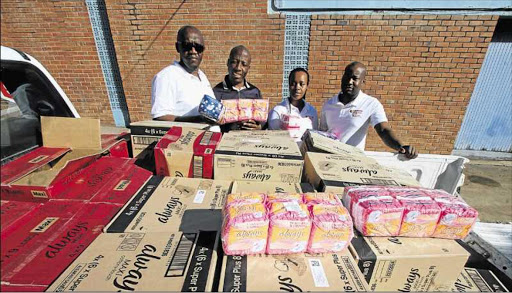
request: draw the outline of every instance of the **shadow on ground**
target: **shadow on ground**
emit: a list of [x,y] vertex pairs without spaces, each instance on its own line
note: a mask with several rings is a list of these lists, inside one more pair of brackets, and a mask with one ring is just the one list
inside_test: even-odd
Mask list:
[[479,213],[479,217],[482,222],[512,222],[512,161],[487,161],[473,160],[465,166],[464,172],[465,176],[465,181],[460,191],[461,196],[472,206],[477,209]]

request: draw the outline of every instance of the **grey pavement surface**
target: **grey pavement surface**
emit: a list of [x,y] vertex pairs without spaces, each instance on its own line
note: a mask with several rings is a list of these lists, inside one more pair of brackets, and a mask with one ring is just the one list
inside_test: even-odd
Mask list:
[[480,222],[492,222],[508,223],[512,222],[512,161],[508,160],[493,160],[469,157],[470,162],[466,164],[463,173],[465,177],[464,183],[459,193],[466,202],[478,210]]

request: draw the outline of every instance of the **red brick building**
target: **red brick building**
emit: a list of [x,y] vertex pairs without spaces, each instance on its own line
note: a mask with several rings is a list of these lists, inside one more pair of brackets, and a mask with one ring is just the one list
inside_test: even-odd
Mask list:
[[[403,141],[417,146],[420,152],[446,154],[451,152],[487,49],[499,17],[495,15],[376,14],[360,15],[312,14],[309,35],[308,68],[312,77],[307,99],[320,111],[323,102],[338,92],[343,68],[347,63],[358,60],[368,66],[366,92],[380,99],[386,109],[391,125]],[[264,95],[274,105],[281,101],[284,56],[285,16],[281,14],[269,14],[267,0],[230,1],[149,1],[133,3],[128,0],[105,1],[118,64],[131,121],[149,119],[151,80],[157,72],[179,57],[174,48],[177,30],[184,24],[195,25],[203,32],[207,48],[201,67],[213,85],[221,81],[227,71],[226,62],[230,48],[241,43],[250,49],[253,60],[248,80],[259,87]],[[37,1],[3,0],[1,4],[2,45],[23,50],[41,61],[64,89],[82,116],[101,118],[103,124],[113,124],[112,113],[85,1]],[[366,149],[373,150],[388,150],[371,129]]]

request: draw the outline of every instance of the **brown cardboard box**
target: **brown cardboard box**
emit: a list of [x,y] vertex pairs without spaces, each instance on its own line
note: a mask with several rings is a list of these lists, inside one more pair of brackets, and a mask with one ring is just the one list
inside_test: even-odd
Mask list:
[[346,250],[340,253],[334,254],[311,255],[307,254],[280,255],[224,256],[218,291],[228,292],[271,291],[305,292],[312,291],[335,291],[364,292],[368,289],[367,284],[349,252]]
[[246,192],[252,192],[275,193],[302,193],[301,187],[299,183],[270,182],[265,182],[243,181],[235,181],[234,180],[231,193]]
[[492,271],[480,269],[470,268],[464,268],[461,274],[451,289],[452,292],[510,292],[505,286],[496,276]]
[[36,149],[2,166],[1,171],[1,198],[5,200],[36,201],[47,201],[62,190],[63,186],[62,182],[69,180],[79,171],[93,162],[101,156],[102,151],[100,124],[98,119],[79,118],[47,117],[42,116],[41,123],[43,146]]
[[[344,187],[358,185],[394,185],[399,186],[408,181],[403,178],[407,178],[405,174],[394,172],[389,168],[379,164],[373,159],[368,157],[354,156],[308,152],[305,158],[305,167],[304,171],[305,181],[309,182],[319,191],[343,193]],[[410,181],[414,180],[411,175]]]
[[214,132],[177,126],[170,129],[159,141],[154,148],[155,156],[156,174],[163,176],[170,176],[194,178],[204,178],[213,179],[213,162],[214,152],[223,134]]
[[134,122],[130,124],[131,139],[132,147],[133,157],[136,157],[150,145],[157,142],[161,137],[165,135],[170,128],[174,126],[178,126],[197,129],[207,129],[211,126],[207,124],[181,122],[148,120],[144,121]]
[[105,229],[106,233],[137,232],[169,232],[173,231],[194,232],[201,230],[220,230],[222,220],[221,211],[226,197],[230,190],[231,181],[227,181],[191,178],[167,177],[153,176],[122,209]]
[[300,183],[303,165],[303,158],[297,145],[289,135],[287,131],[232,131],[224,135],[215,152],[214,161],[214,178],[222,180],[237,180],[248,181],[273,182]]
[[101,234],[68,268],[49,288],[48,291],[179,291],[211,291],[217,262],[218,232],[182,233],[181,232]]
[[356,147],[343,143],[343,142],[326,137],[313,131],[308,130],[302,138],[303,142],[301,146],[301,150],[304,156],[306,152],[313,152],[326,153],[346,155],[353,156],[366,156],[364,152],[360,149]]
[[459,276],[470,254],[454,240],[445,239],[423,238],[388,237],[359,237],[354,237],[349,248],[372,291],[398,291],[403,292],[422,291],[449,291]]

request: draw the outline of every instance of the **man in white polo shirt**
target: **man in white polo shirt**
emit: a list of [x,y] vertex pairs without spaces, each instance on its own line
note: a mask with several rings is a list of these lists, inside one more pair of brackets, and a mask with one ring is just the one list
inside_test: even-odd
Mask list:
[[180,55],[180,61],[168,66],[155,75],[152,82],[151,103],[151,114],[153,119],[158,120],[189,122],[204,122],[204,119],[199,115],[198,108],[201,100],[205,94],[215,97],[210,84],[205,74],[199,69],[205,48],[203,36],[199,30],[192,26],[183,26],[178,32],[175,46]]
[[362,63],[358,62],[352,62],[346,67],[342,78],[341,89],[340,93],[325,102],[322,108],[320,126],[320,130],[327,131],[337,136],[340,141],[357,147],[364,150],[368,128],[370,124],[374,127],[377,133],[384,143],[391,148],[403,154],[410,159],[416,158],[418,154],[414,147],[407,145],[403,145],[390,128],[383,106],[377,99],[362,92],[361,89],[365,83],[366,69]]

